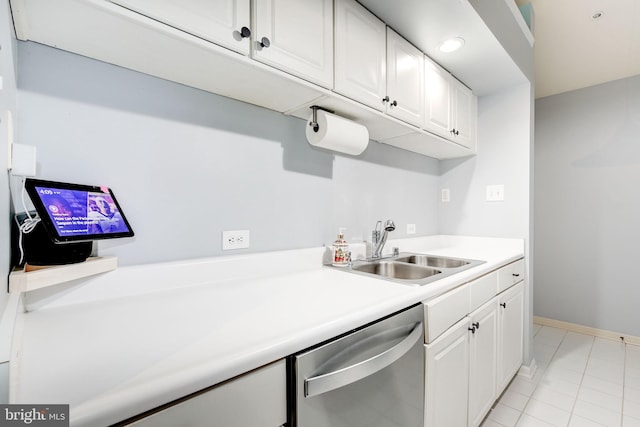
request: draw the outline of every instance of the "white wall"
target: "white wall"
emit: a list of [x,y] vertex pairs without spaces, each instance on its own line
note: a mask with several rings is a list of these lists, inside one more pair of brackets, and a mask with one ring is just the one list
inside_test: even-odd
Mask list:
[[0,237],[0,275],[3,279],[0,289],[0,313],[2,313],[8,297],[7,289],[9,285],[7,281],[10,265],[10,232],[11,212],[9,188],[9,178],[7,173],[8,159],[8,129],[9,125],[8,110],[12,111],[15,122],[16,116],[16,98],[15,65],[15,41],[8,1],[0,1],[0,75],[2,79],[2,88],[0,92]]
[[116,254],[121,265],[221,255],[221,230],[249,229],[251,233],[251,252],[317,246],[334,241],[338,227],[347,227],[348,240],[368,239],[377,219],[394,219],[398,227],[392,236],[404,237],[407,223],[417,224],[418,235],[437,234],[439,161],[373,142],[361,157],[336,155],[311,148],[304,137],[305,122],[292,117],[33,43],[19,42],[19,93],[21,142],[38,148],[38,176],[45,179],[111,186],[136,233],[135,239],[99,243],[100,255]]
[[640,336],[640,288],[634,267],[638,264],[640,233],[640,143],[640,75],[592,87],[539,99],[536,104],[535,195],[536,282],[535,315],[631,335]]

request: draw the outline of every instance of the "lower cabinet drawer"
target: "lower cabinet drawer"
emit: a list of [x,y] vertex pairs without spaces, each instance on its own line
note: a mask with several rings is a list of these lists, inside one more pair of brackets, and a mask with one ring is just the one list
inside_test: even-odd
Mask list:
[[285,424],[287,420],[286,407],[286,375],[285,360],[277,362],[246,374],[215,387],[196,396],[129,424],[136,427],[173,427],[178,426],[201,427],[219,426],[232,427],[276,427]]
[[498,284],[497,293],[500,293],[517,283],[524,279],[524,259],[519,260],[505,266],[498,270]]
[[498,279],[498,273],[494,271],[469,283],[470,289],[470,312],[475,310],[493,298],[496,294]]
[[465,284],[441,296],[429,301],[423,303],[425,307],[425,342],[430,343],[450,327],[463,318],[469,313],[470,293],[469,284]]

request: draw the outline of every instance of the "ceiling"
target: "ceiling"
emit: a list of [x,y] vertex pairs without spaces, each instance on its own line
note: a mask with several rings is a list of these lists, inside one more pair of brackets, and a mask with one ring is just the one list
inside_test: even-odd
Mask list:
[[[534,12],[533,29],[535,40],[536,99],[542,97],[590,86],[635,75],[640,75],[640,0],[517,0],[518,4],[532,3]],[[595,20],[591,17],[598,11],[604,12],[600,19]]]
[[[533,27],[534,37],[536,98],[560,93],[640,74],[640,0],[502,0],[521,4],[531,3],[534,11]],[[503,49],[467,0],[358,0],[366,7],[481,96],[523,82],[524,76]],[[439,42],[450,36],[465,38],[465,47],[454,54],[443,54],[436,49]],[[598,11],[604,12],[600,19],[595,20],[591,17]]]
[[[503,88],[527,81],[523,74],[499,43],[471,5],[468,0],[357,0],[363,5],[396,31],[464,83],[480,96],[496,92]],[[447,54],[440,52],[437,48],[440,42],[452,37],[462,37],[465,41],[464,48],[456,52]]]

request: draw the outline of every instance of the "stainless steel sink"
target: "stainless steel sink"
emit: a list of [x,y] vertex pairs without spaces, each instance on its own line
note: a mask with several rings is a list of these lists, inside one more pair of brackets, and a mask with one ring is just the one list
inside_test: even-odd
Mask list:
[[395,261],[400,262],[413,264],[421,266],[425,266],[439,268],[458,268],[472,263],[468,260],[434,256],[432,255],[411,255],[409,256],[395,258]]
[[352,269],[357,271],[384,276],[395,279],[408,280],[414,280],[427,278],[441,273],[441,271],[433,268],[421,267],[414,265],[400,262],[390,261],[380,261],[376,262],[370,262],[358,265],[352,267]]
[[340,268],[341,271],[381,278],[413,286],[422,286],[484,263],[486,261],[438,256],[434,255],[411,253],[401,253],[395,257],[354,261],[350,268]]

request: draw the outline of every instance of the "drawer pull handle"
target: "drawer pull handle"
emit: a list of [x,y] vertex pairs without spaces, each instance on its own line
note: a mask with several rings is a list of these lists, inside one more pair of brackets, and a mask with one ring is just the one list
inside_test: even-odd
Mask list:
[[474,334],[475,334],[476,328],[477,327],[473,326],[467,329],[472,332]]
[[475,329],[479,330],[479,322],[474,322],[476,323],[472,323],[472,325]]
[[500,306],[504,308],[506,308],[506,303],[500,303]]
[[[361,362],[331,372],[318,375],[304,380],[304,394],[307,398],[319,395],[358,381],[375,373],[394,363],[414,348],[417,343],[424,341],[424,330],[422,321],[414,324],[402,326],[388,331],[381,332],[358,343],[338,354],[347,354],[361,351],[364,355],[385,343],[392,344],[399,338],[403,338],[402,341],[383,351]],[[408,328],[412,330],[407,334]]]
[[518,277],[521,275],[517,273],[513,273],[513,275],[512,273],[513,277]]

